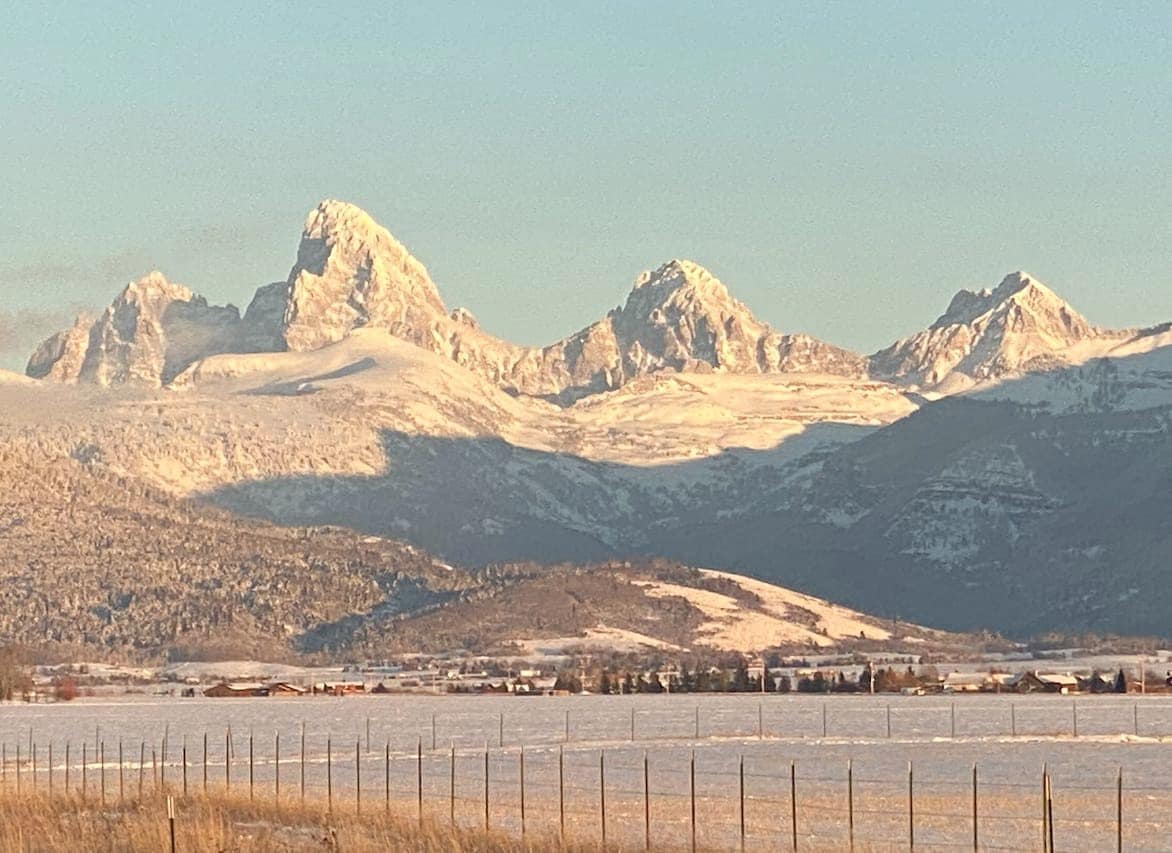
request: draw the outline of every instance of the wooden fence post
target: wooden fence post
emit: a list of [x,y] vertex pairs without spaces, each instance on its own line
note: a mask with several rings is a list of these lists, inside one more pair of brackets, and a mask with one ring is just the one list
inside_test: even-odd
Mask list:
[[422,749],[422,742],[421,738],[417,740],[417,775],[417,815],[419,824],[422,825],[423,817],[423,772]]
[[327,811],[332,814],[333,787],[332,784],[332,736],[327,736]]
[[274,803],[280,803],[280,784],[281,780],[280,775],[280,732],[276,731],[274,741],[274,763],[275,767],[274,776]]
[[355,753],[355,774],[356,792],[355,797],[356,815],[361,815],[361,760],[362,744],[361,740],[356,740]]
[[847,767],[848,833],[848,842],[850,851],[854,851],[854,808],[853,785],[853,761],[848,759]]
[[249,800],[254,801],[254,786],[255,782],[254,765],[254,732],[250,729],[248,744],[249,780]]
[[972,769],[972,829],[973,847],[974,853],[979,853],[979,828],[978,805],[978,773],[977,764],[974,763]]
[[431,716],[431,736],[432,750],[436,750],[437,726],[436,715],[434,712]]
[[390,787],[390,755],[389,738],[385,741],[384,750],[384,800],[385,806],[384,810],[388,813],[390,812],[390,796],[391,792]]
[[600,749],[599,763],[600,783],[600,818],[602,847],[605,852],[607,844],[606,800],[605,769],[605,750]]
[[1074,738],[1078,738],[1079,734],[1078,723],[1078,717],[1077,700],[1072,700],[1072,733]]
[[1123,847],[1123,782],[1122,767],[1119,767],[1117,778],[1116,819],[1116,847],[1117,853],[1122,853]]
[[[140,801],[143,797],[144,781],[145,753],[145,741],[140,741],[140,758],[138,768],[138,797]],[[84,753],[84,742],[83,744],[83,755]]]
[[526,834],[526,795],[525,784],[525,749],[523,744],[520,749],[519,760],[520,805],[520,816],[521,834],[523,838]]
[[914,794],[913,766],[911,760],[908,763],[908,789],[909,851],[914,851],[915,847]]
[[645,749],[643,757],[643,790],[644,798],[645,850],[651,850],[650,819],[650,803],[649,780],[649,760],[647,751]]
[[1050,853],[1050,834],[1048,831],[1049,818],[1045,801],[1047,797],[1050,777],[1043,763],[1042,768],[1042,853]]
[[202,764],[202,786],[205,794],[208,786],[208,734],[206,728],[203,737]]
[[558,778],[559,800],[559,838],[563,843],[565,839],[565,799],[564,770],[564,752],[562,747],[559,747],[558,760]]
[[822,736],[824,740],[828,734],[827,713],[827,705],[825,701],[822,704]]
[[54,792],[53,773],[53,747],[52,740],[50,740],[47,747],[48,757],[48,786],[50,798],[52,797]]
[[484,826],[486,833],[490,827],[490,781],[489,750],[486,742],[484,754]]
[[231,733],[229,727],[225,734],[225,785],[226,791],[231,789],[231,785],[230,769],[231,767]]
[[739,756],[739,815],[740,847],[741,853],[745,852],[746,838],[745,797],[745,777],[744,758],[743,754]]
[[99,744],[99,754],[98,758],[99,762],[100,780],[100,801],[103,808],[106,803],[106,773],[104,753],[104,741]]
[[797,852],[798,846],[797,811],[796,788],[796,763],[791,760],[790,773],[790,795],[791,817],[791,830],[792,850]]
[[455,826],[456,779],[456,753],[453,740],[450,746],[450,755],[449,768],[450,772],[449,785],[449,817],[451,826]]
[[690,810],[690,822],[691,852],[695,853],[697,847],[696,810],[695,760],[695,750],[692,750],[690,759],[689,780]]
[[501,712],[498,719],[498,747],[503,749],[504,745],[504,714]]
[[300,735],[299,785],[300,789],[300,800],[304,802],[306,791],[306,725],[303,719]]
[[892,736],[891,713],[892,711],[889,702],[886,706],[886,736],[889,740]]

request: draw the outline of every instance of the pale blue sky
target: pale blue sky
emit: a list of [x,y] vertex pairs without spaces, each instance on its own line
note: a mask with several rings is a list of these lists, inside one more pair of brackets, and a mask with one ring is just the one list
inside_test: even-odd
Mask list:
[[1023,267],[1050,284],[1097,323],[1119,325],[1172,320],[1172,127],[1172,15],[1169,4],[1009,3],[274,3],[9,4],[0,0],[0,205],[1,365],[22,363],[26,344],[79,305],[104,306],[127,280],[156,267],[214,300],[246,303],[256,286],[287,276],[305,213],[321,198],[338,197],[363,205],[428,265],[449,306],[467,305],[490,331],[526,343],[549,342],[595,319],[622,299],[639,270],[685,256],[708,266],[765,320],[869,352],[932,321],[959,287],[993,286],[1006,272]]

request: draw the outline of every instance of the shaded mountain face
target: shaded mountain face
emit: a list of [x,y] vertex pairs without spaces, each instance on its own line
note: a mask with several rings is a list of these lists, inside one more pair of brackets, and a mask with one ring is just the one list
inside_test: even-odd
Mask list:
[[30,377],[109,386],[125,384],[160,386],[170,381],[193,362],[201,358],[238,347],[242,324],[236,307],[215,307],[183,286],[169,282],[160,272],[154,272],[128,285],[110,307],[96,320],[83,315],[71,329],[58,333],[40,345],[29,361],[27,372]]
[[416,346],[448,358],[513,393],[570,402],[591,393],[618,388],[633,379],[660,371],[748,373],[804,372],[859,377],[866,372],[863,358],[803,335],[782,335],[755,318],[715,277],[693,262],[674,261],[639,277],[624,307],[565,340],[544,348],[523,348],[485,333],[466,309],[448,310],[425,267],[385,229],[355,205],[333,200],[322,202],[308,217],[288,280],[259,288],[242,320],[234,307],[217,308],[156,273],[130,285],[98,321],[82,318],[75,327],[46,340],[29,360],[30,377],[108,385],[128,384],[165,385],[198,360],[221,353],[314,351],[342,340],[362,327],[380,329]]
[[955,295],[947,311],[926,330],[903,339],[869,358],[870,374],[923,390],[956,391],[980,382],[1061,365],[1071,360],[1071,350],[1086,342],[1120,342],[1135,332],[1103,330],[1095,327],[1046,286],[1021,271],[1007,276],[996,289],[977,292],[962,290]]

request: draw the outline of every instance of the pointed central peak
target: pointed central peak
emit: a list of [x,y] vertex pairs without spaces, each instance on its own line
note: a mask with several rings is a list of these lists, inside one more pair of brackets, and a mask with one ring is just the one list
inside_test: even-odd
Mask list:
[[954,325],[968,325],[1004,305],[1012,303],[1029,309],[1037,313],[1075,313],[1071,307],[1047,286],[1026,272],[1018,271],[1006,275],[995,289],[984,289],[976,292],[965,289],[960,290],[953,298],[945,312],[932,324],[932,328],[942,328]]
[[747,307],[732,297],[727,287],[704,267],[692,261],[675,259],[652,271],[645,271],[636,280],[623,309],[625,315],[645,318],[657,312],[669,311],[673,314],[711,313],[726,318],[734,315],[756,324],[757,322]]
[[382,328],[421,345],[427,345],[437,318],[446,318],[447,311],[424,265],[411,255],[406,248],[362,209],[345,201],[325,200],[308,213],[296,262],[288,279],[288,305],[285,315],[285,343],[292,350],[311,350],[342,339],[357,327],[371,326]]
[[669,292],[685,287],[701,287],[707,285],[727,294],[727,288],[704,267],[692,261],[684,259],[673,259],[654,270],[645,271],[636,279],[633,290],[638,290],[650,287]]
[[322,201],[308,214],[303,231],[303,236],[307,238],[320,238],[341,231],[370,233],[385,232],[365,210],[351,203],[332,199]]
[[946,310],[927,330],[904,339],[871,357],[871,371],[876,376],[895,379],[919,388],[960,388],[972,383],[1020,373],[1041,365],[1062,362],[1068,349],[1081,342],[1108,334],[1090,325],[1084,317],[1048,287],[1025,272],[1017,271],[1005,276],[996,288],[978,291],[959,290]]
[[186,286],[169,281],[161,271],[153,270],[147,274],[127,284],[119,298],[122,303],[141,302],[155,303],[175,301],[188,302],[195,298],[193,292]]

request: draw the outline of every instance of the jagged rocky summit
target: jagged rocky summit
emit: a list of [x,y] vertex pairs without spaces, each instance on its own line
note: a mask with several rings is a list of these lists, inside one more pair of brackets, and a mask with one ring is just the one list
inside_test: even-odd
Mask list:
[[1094,326],[1048,287],[1020,270],[1005,277],[996,289],[977,292],[962,290],[955,295],[946,312],[924,331],[901,340],[870,358],[870,375],[922,389],[957,391],[979,382],[1065,364],[1070,350],[1089,341],[1116,343],[1136,334],[1134,330],[1106,330]]
[[223,351],[243,351],[247,337],[237,308],[212,306],[184,286],[170,282],[157,270],[128,285],[116,299],[97,319],[82,315],[72,328],[56,334],[37,347],[26,368],[29,377],[90,383],[102,386],[137,384],[156,386],[166,384],[195,360]]
[[129,285],[99,319],[82,317],[74,327],[45,340],[30,360],[27,373],[32,377],[109,386],[127,383],[165,386],[196,361],[214,354],[315,350],[342,340],[358,328],[379,328],[413,344],[453,360],[513,393],[568,401],[617,387],[655,371],[752,373],[805,372],[857,377],[866,374],[866,361],[862,357],[804,335],[783,335],[759,320],[701,265],[678,259],[639,276],[624,306],[568,338],[541,349],[518,346],[485,333],[466,309],[448,310],[424,265],[362,209],[341,201],[324,201],[308,215],[294,265],[286,281],[260,287],[243,318],[233,306],[216,307],[155,272]]

